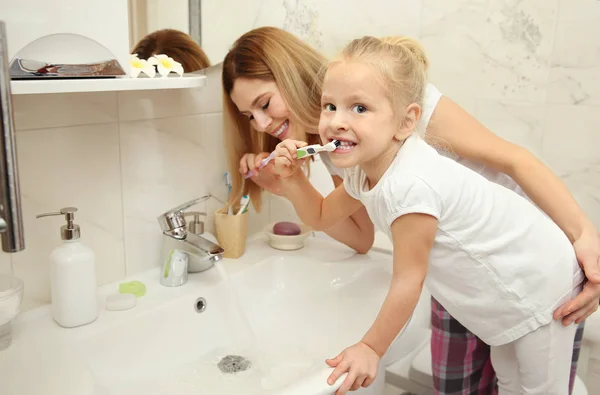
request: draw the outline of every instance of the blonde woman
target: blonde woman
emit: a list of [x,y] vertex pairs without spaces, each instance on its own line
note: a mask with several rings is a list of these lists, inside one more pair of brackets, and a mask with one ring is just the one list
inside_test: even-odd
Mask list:
[[[224,123],[230,168],[234,174],[232,200],[237,202],[242,194],[249,193],[257,209],[261,207],[260,194],[264,189],[284,197],[295,190],[286,188],[286,181],[276,176],[272,162],[261,170],[257,168],[261,160],[269,155],[281,140],[290,139],[320,144],[318,129],[323,69],[326,60],[317,52],[289,33],[276,28],[265,27],[250,31],[237,40],[225,58],[223,65]],[[600,273],[598,267],[600,256],[600,235],[557,177],[528,151],[495,135],[429,83],[425,91],[422,116],[417,129],[424,135],[426,141],[443,141],[445,150],[454,153],[453,159],[488,178],[530,198],[557,224],[570,240],[589,281],[577,298],[556,310],[554,317],[565,324],[580,323],[597,309],[600,296]],[[432,356],[435,391],[439,394],[492,393],[495,386],[495,375],[490,362],[490,348],[453,318],[440,304],[432,300]],[[368,251],[373,244],[374,228],[364,207],[325,232],[360,253]],[[321,156],[336,186],[342,183],[343,171],[334,166],[327,154]],[[576,368],[583,326],[579,326],[573,351],[571,389]],[[256,174],[243,183],[243,176],[251,170]]]

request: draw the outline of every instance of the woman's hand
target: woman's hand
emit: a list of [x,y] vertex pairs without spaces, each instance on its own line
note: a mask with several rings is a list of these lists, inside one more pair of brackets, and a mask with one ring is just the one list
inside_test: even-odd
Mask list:
[[593,226],[589,226],[573,244],[578,261],[584,271],[588,281],[584,286],[582,292],[575,298],[571,301],[564,304],[554,312],[554,319],[561,319],[564,326],[568,325],[574,322],[578,324],[584,320],[597,310],[599,306],[600,296],[600,235]]
[[281,179],[275,172],[274,161],[270,161],[265,167],[259,170],[262,160],[268,157],[270,153],[262,152],[263,153],[256,154],[248,153],[244,155],[240,161],[240,168],[239,170],[242,175],[246,175],[251,170],[254,174],[250,179],[263,189],[271,193],[279,196],[283,195],[283,187]]
[[369,346],[362,342],[360,342],[346,349],[335,358],[326,360],[326,363],[331,367],[336,367],[330,376],[327,381],[329,385],[333,385],[342,374],[348,372],[347,377],[334,395],[345,395],[349,390],[353,391],[357,390],[361,387],[368,387],[376,378],[380,356]]
[[274,159],[275,165],[275,172],[282,178],[287,178],[293,175],[301,166],[304,160],[297,158],[297,149],[306,146],[306,142],[291,140],[285,140],[278,144],[275,150],[276,154]]

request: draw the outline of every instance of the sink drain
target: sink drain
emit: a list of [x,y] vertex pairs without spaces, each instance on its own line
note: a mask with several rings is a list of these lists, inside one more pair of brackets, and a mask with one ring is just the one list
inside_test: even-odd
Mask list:
[[219,369],[224,373],[236,373],[248,370],[252,365],[251,361],[248,360],[241,356],[233,355],[229,355],[222,358],[218,365]]

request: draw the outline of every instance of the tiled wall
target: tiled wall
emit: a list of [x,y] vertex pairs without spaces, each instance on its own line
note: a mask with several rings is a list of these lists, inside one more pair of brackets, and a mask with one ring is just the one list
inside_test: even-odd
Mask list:
[[[223,201],[226,197],[223,175],[226,169],[222,135],[222,103],[220,87],[220,68],[209,69],[207,86],[197,89],[33,95],[18,95],[13,97],[17,132],[17,144],[25,230],[26,250],[15,254],[0,254],[0,272],[13,272],[25,281],[25,309],[49,302],[49,256],[53,248],[61,243],[59,229],[65,217],[34,218],[37,213],[55,211],[67,206],[77,206],[76,222],[81,226],[82,241],[96,252],[98,278],[100,283],[115,281],[127,275],[158,265],[161,235],[156,219],[159,214],[186,201],[210,192]],[[262,228],[268,219],[268,201],[264,215],[251,215],[250,233]],[[212,198],[207,208],[210,213],[219,208],[220,203]],[[212,215],[207,221],[206,230],[212,230]],[[204,204],[197,209],[205,210]]]

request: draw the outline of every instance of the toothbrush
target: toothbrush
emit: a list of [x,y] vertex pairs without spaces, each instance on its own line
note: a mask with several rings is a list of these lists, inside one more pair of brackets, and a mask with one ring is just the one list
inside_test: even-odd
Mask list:
[[[266,166],[275,156],[275,151],[273,151],[268,157],[262,160],[260,165],[258,168],[258,170],[260,170]],[[247,179],[255,175],[256,174],[252,171],[249,171],[245,176],[244,178]]]
[[342,144],[339,140],[334,140],[324,145],[317,144],[304,147],[297,149],[297,158],[306,158],[314,155],[320,152],[331,152],[336,151],[334,150]]
[[[226,172],[224,176],[226,187],[227,185],[228,191],[228,202],[230,199],[232,189],[232,185],[230,173],[228,172]],[[228,215],[232,215],[233,213],[232,208],[233,207],[229,206],[228,211]]]
[[[341,145],[341,142],[338,140],[334,140],[329,143],[322,146],[318,144],[312,145],[305,147],[297,149],[297,158],[305,158],[316,154],[324,151],[331,152]],[[273,159],[275,155],[275,151],[273,151],[268,157],[262,160],[258,170],[260,170],[264,167]],[[253,171],[249,171],[245,176],[246,179],[251,177],[255,174]]]
[[249,204],[250,200],[248,195],[243,195],[241,199],[240,200],[240,208],[236,215],[240,215],[246,212]]

